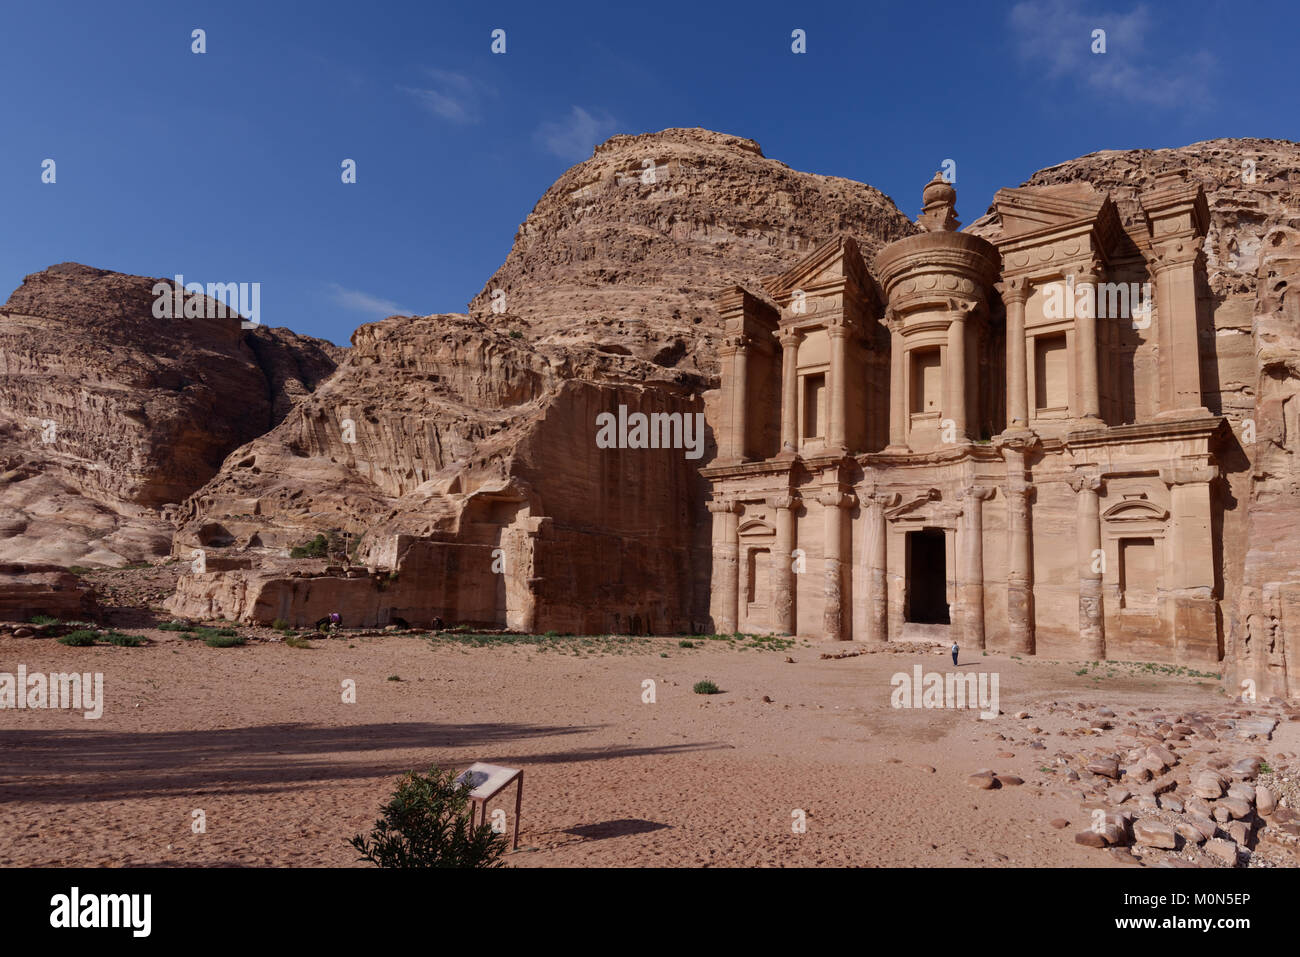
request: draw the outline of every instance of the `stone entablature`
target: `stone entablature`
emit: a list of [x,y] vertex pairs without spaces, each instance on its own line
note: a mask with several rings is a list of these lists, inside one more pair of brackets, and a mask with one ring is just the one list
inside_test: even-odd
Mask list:
[[[714,529],[713,615],[715,628],[877,641],[944,636],[967,646],[1064,657],[1123,658],[1211,666],[1223,657],[1218,557],[1223,491],[1218,459],[1227,426],[1202,406],[1194,354],[1204,260],[1194,252],[1206,223],[1200,190],[1171,173],[1144,199],[1146,222],[1121,224],[1112,198],[1083,187],[1001,190],[995,199],[1005,228],[998,244],[954,231],[954,192],[938,178],[925,187],[922,233],[884,247],[869,272],[851,239],[836,238],[763,287],[770,301],[737,288],[720,299],[737,350],[724,357],[719,459],[702,473],[712,486]],[[1149,325],[1104,314],[1108,276],[1139,277],[1155,289]],[[1054,283],[1075,297],[1067,313],[1053,312]],[[1131,358],[1150,358],[1149,391]]]

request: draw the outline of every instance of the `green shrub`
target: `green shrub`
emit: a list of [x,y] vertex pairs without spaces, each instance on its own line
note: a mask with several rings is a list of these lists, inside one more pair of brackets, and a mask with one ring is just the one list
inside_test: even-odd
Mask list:
[[189,632],[192,628],[191,624],[181,621],[169,621],[160,624],[156,627],[160,630],[172,632]]
[[89,630],[76,630],[56,639],[61,643],[65,645],[77,647],[86,647],[96,644],[96,632]]
[[278,618],[273,621],[272,626],[273,629],[281,631],[287,631],[291,629],[291,627],[288,621],[282,618]]
[[311,649],[313,647],[306,638],[295,634],[290,634],[285,637],[284,641],[287,646],[299,649]]
[[[205,644],[210,647],[221,648],[225,648],[245,645],[248,642],[246,637],[235,634],[214,633],[205,638]],[[223,633],[228,629],[222,629]]]
[[468,783],[456,784],[454,773],[433,767],[427,776],[410,771],[400,779],[390,801],[381,808],[381,814],[369,836],[357,835],[348,842],[360,853],[360,860],[368,861],[382,868],[489,868],[502,866],[501,858],[507,849],[504,835],[494,834],[489,824],[472,825]]
[[140,635],[130,635],[115,631],[110,631],[105,637],[108,643],[116,646],[133,647],[137,647],[145,645],[147,641],[145,637]]
[[293,558],[324,558],[328,556],[329,544],[325,535],[319,534],[306,545],[293,547],[289,555]]
[[27,621],[31,624],[40,625],[58,624],[59,619],[46,615],[35,615]]
[[679,640],[679,647],[686,648],[692,648],[696,647],[693,641],[687,640]]
[[721,693],[719,687],[711,680],[705,679],[694,684],[693,689],[694,693],[699,694],[717,694]]

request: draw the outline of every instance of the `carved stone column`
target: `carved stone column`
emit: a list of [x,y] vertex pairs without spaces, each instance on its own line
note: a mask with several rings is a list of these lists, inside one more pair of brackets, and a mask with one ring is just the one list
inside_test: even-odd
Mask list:
[[1203,252],[1199,240],[1180,239],[1154,245],[1147,262],[1156,279],[1156,294],[1159,384],[1160,416],[1204,416],[1210,414],[1203,404],[1200,380],[1196,278]]
[[949,314],[949,323],[947,334],[946,376],[948,408],[943,409],[945,416],[954,422],[955,442],[960,443],[968,439],[967,429],[966,342],[967,312],[961,309],[954,309]]
[[1079,416],[1093,427],[1101,427],[1098,367],[1097,298],[1097,284],[1100,278],[1100,266],[1096,263],[1090,263],[1080,268],[1076,276],[1075,332],[1074,340],[1076,349]]
[[959,497],[964,503],[958,531],[958,600],[962,621],[962,641],[975,649],[984,649],[986,645],[984,613],[983,518],[983,502],[989,500],[995,493],[995,488],[983,486],[968,486],[961,491]]
[[1009,648],[1014,653],[1033,654],[1035,650],[1031,517],[1032,488],[1027,480],[1026,459],[1032,445],[1028,442],[1008,442],[1003,447],[1007,472],[1006,500],[1008,545],[1007,558],[1007,604]]
[[1028,429],[1028,404],[1025,323],[1025,305],[1030,293],[1028,280],[1023,277],[1007,278],[1002,284],[1002,295],[1006,308],[1006,350],[1007,388],[1006,411],[1008,432]]
[[802,503],[796,495],[787,492],[770,496],[766,503],[775,510],[776,529],[772,571],[773,575],[772,626],[777,633],[796,634],[796,615],[797,587],[793,564],[793,552],[796,546],[796,512]]
[[738,559],[739,555],[738,536],[738,503],[728,499],[714,500],[707,502],[709,510],[713,515],[713,605],[712,614],[716,631],[721,634],[729,634],[738,631],[738,616],[740,583]]
[[1079,474],[1069,478],[1070,487],[1076,492],[1076,536],[1079,585],[1079,629],[1082,653],[1091,660],[1104,660],[1106,655],[1103,586],[1104,553],[1101,548],[1099,509],[1099,492],[1102,486],[1102,479],[1096,476]]
[[799,448],[798,423],[798,383],[797,366],[798,348],[803,335],[793,331],[778,333],[777,339],[782,347],[782,382],[781,433],[782,453],[797,453]]
[[906,450],[908,399],[906,393],[907,386],[905,372],[905,343],[902,331],[902,318],[892,314],[887,321],[891,332],[890,413],[889,450]]
[[1175,659],[1176,664],[1206,667],[1217,664],[1219,657],[1219,630],[1213,549],[1213,522],[1210,483],[1219,477],[1219,469],[1213,464],[1189,464],[1160,469],[1160,478],[1169,488],[1170,500],[1164,581],[1165,619],[1172,622]]
[[722,347],[719,351],[724,364],[729,357],[731,364],[731,386],[726,397],[728,404],[728,430],[727,458],[735,463],[743,461],[747,451],[748,375],[748,352],[752,342],[747,336],[733,336],[725,339]]
[[862,501],[868,506],[868,518],[866,555],[868,579],[868,615],[866,640],[877,642],[889,641],[889,600],[888,591],[887,536],[888,532],[885,510],[899,502],[899,494],[873,492]]
[[823,627],[825,640],[833,641],[844,640],[844,586],[846,563],[845,546],[846,537],[844,532],[848,510],[856,500],[853,495],[841,491],[831,490],[818,495],[818,502],[824,507],[825,521],[824,565],[825,575],[825,593]]
[[847,382],[848,376],[847,349],[851,329],[842,324],[834,324],[827,327],[831,349],[830,381],[829,386],[827,445],[829,449],[840,450],[846,449]]

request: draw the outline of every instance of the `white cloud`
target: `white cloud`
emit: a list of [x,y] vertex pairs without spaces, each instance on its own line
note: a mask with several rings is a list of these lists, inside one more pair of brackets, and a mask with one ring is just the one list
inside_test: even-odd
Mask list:
[[360,291],[347,289],[335,283],[328,283],[331,297],[335,303],[349,310],[377,318],[385,318],[392,315],[411,315],[416,314],[395,302]]
[[459,123],[474,123],[479,121],[481,102],[486,91],[473,79],[462,74],[434,69],[426,69],[433,85],[423,88],[399,86],[399,90],[411,96],[424,108],[440,118]]
[[[1140,3],[1127,13],[1083,12],[1066,0],[1024,0],[1013,7],[1008,17],[1015,48],[1020,58],[1050,80],[1077,79],[1092,91],[1113,99],[1145,103],[1150,105],[1188,107],[1211,99],[1211,76],[1217,62],[1209,52],[1179,50],[1161,56],[1152,52],[1150,42],[1163,27],[1155,21],[1148,6]],[[1105,30],[1106,53],[1092,53],[1093,30]]]
[[594,116],[575,104],[567,116],[560,120],[542,122],[536,134],[537,141],[549,152],[566,160],[582,161],[590,157],[596,145],[608,138],[615,128],[615,121],[607,115]]

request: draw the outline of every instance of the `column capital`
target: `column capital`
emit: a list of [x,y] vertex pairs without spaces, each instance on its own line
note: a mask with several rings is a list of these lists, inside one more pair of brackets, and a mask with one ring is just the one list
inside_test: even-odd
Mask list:
[[969,485],[960,490],[957,497],[960,499],[968,499],[982,502],[990,500],[995,493],[996,488],[992,486]]
[[794,329],[779,329],[773,332],[773,336],[785,350],[793,347],[797,347],[804,337],[803,333]]
[[838,490],[827,490],[819,493],[816,497],[817,502],[826,508],[838,508],[851,507],[857,502],[856,497],[851,493]]
[[738,512],[740,503],[735,498],[711,499],[706,503],[709,511],[715,514],[724,514]]
[[1150,270],[1157,275],[1166,269],[1195,264],[1204,254],[1203,246],[1199,238],[1189,236],[1185,237],[1153,242],[1150,249],[1144,252],[1144,257]]
[[767,496],[766,503],[768,506],[778,510],[789,509],[796,509],[802,505],[802,500],[797,493],[789,492],[783,492]]
[[827,324],[826,331],[830,338],[847,338],[851,336],[854,330],[845,323],[841,322]]
[[1030,283],[1027,276],[1009,276],[1002,279],[996,286],[1005,304],[1017,303],[1022,304],[1026,302],[1030,294]]
[[743,334],[737,334],[724,337],[719,348],[720,354],[733,354],[737,352],[746,350],[757,343],[751,336]]
[[1084,473],[1076,473],[1067,477],[1066,481],[1072,490],[1077,493],[1084,491],[1099,492],[1104,488],[1104,480],[1101,476]]
[[974,316],[980,308],[980,303],[978,299],[948,298],[946,304],[951,321],[963,321]]
[[1067,275],[1072,275],[1076,284],[1096,285],[1104,274],[1105,269],[1104,262],[1099,258],[1094,256],[1076,262],[1066,267]]
[[1217,465],[1183,465],[1167,467],[1162,467],[1159,472],[1160,478],[1163,483],[1170,487],[1193,484],[1207,483],[1213,481],[1219,477],[1220,471]]

